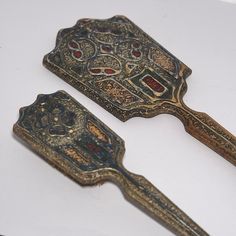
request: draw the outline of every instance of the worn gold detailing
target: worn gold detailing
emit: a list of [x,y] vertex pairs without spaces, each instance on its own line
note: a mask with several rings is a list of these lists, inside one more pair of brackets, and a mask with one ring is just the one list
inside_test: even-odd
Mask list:
[[88,120],[87,126],[88,130],[93,134],[100,140],[104,141],[105,142],[109,142],[109,139],[104,132],[100,129],[93,123],[89,121]]
[[98,89],[102,92],[103,92],[111,98],[111,99],[125,107],[141,99],[132,93],[120,84],[111,79],[107,79],[105,80],[97,81],[96,84]]
[[[164,225],[177,235],[186,236],[204,236],[209,235],[154,186],[142,176],[134,174],[125,169],[122,164],[122,159],[125,151],[124,142],[122,139],[75,100],[62,90],[55,93],[48,95],[40,95],[33,104],[20,110],[20,116],[18,121],[14,126],[14,132],[30,146],[34,150],[38,153],[49,163],[77,182],[83,185],[88,185],[97,184],[107,180],[112,181],[119,186],[127,199],[146,212],[156,220]],[[49,131],[53,127],[53,134]]]
[[[187,90],[186,79],[191,73],[191,69],[174,56],[144,32],[132,22],[124,16],[116,16],[106,20],[99,20],[93,19],[79,20],[74,27],[60,31],[57,38],[57,44],[54,50],[45,56],[43,63],[50,70],[92,99],[121,120],[124,121],[136,116],[147,117],[152,117],[162,113],[168,113],[177,116],[183,123],[187,132],[208,146],[236,166],[236,137],[222,127],[206,114],[193,111],[183,104],[182,98]],[[82,42],[86,43],[87,47],[83,47]]]

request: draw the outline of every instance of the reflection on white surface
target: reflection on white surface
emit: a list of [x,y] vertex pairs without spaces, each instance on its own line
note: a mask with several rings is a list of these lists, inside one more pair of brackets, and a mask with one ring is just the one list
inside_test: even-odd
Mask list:
[[235,3],[236,5],[236,0],[221,0],[221,1],[229,3]]

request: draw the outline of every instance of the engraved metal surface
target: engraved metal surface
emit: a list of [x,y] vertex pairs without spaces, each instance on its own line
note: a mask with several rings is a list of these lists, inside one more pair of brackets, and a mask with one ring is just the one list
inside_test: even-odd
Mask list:
[[120,119],[124,121],[134,116],[142,116],[151,117],[162,111],[156,108],[161,105],[163,101],[177,101],[178,94],[185,82],[185,78],[192,73],[190,69],[145,33],[132,22],[124,16],[116,16],[106,20],[84,19],[79,20],[74,27],[62,30],[58,33],[56,47],[52,52],[45,56],[44,61],[45,66],[97,102]]
[[122,160],[125,149],[123,140],[103,123],[69,95],[61,90],[55,93],[48,95],[39,95],[36,101],[31,105],[21,109],[19,119],[13,128],[15,133],[28,144],[34,150],[38,153],[49,163],[77,182],[83,185],[90,185],[109,180],[117,184],[121,189],[127,199],[146,212],[156,220],[164,225],[177,235],[188,236],[204,236],[208,234],[147,180],[142,176],[134,174],[125,169],[122,164]]
[[162,113],[168,113],[174,115],[180,119],[183,123],[187,132],[235,165],[236,165],[236,137],[222,127],[207,114],[193,111],[184,104],[182,99],[187,89],[185,78],[191,74],[191,70],[184,64],[155,41],[132,22],[124,16],[116,16],[106,20],[86,19],[80,19],[74,27],[62,30],[58,33],[56,45],[55,49],[44,57],[43,64],[50,70],[92,99],[121,120],[125,121],[132,117],[138,116],[145,117],[152,117]]

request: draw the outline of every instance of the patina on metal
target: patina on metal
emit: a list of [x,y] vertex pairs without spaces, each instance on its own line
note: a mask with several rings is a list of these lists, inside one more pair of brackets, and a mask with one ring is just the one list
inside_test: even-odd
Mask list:
[[82,185],[93,185],[107,180],[115,183],[120,187],[126,198],[146,212],[155,219],[164,225],[178,235],[187,236],[203,236],[208,234],[202,229],[198,225],[147,180],[142,176],[131,173],[122,165],[122,160],[125,150],[124,141],[116,134],[85,108],[64,91],[60,91],[49,95],[39,95],[36,101],[31,105],[20,109],[20,115],[19,119],[13,128],[16,135],[25,141],[29,146],[43,157],[50,164],[77,182]]
[[186,79],[191,73],[191,69],[189,68],[144,32],[132,22],[124,16],[116,16],[106,20],[88,19],[80,19],[75,26],[71,28],[61,30],[58,34],[55,49],[44,57],[43,63],[47,68],[99,104],[118,118],[123,121],[135,116],[148,117],[152,117],[162,113],[168,113],[177,117],[182,121],[187,132],[222,156],[236,166],[236,138],[205,113],[193,111],[184,104],[182,98],[187,90]]

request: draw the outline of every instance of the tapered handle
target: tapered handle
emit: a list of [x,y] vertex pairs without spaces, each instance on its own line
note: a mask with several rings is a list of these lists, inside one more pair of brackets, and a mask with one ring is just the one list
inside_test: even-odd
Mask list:
[[201,112],[197,112],[193,110],[188,107],[182,102],[175,104],[167,103],[163,106],[164,112],[174,115],[179,118],[182,122],[184,126],[186,131],[191,135],[223,157],[234,165],[236,166],[236,137],[224,128],[211,117],[205,113]]
[[122,168],[120,177],[118,183],[127,199],[143,210],[153,218],[177,235],[182,236],[204,236],[209,235],[199,226],[188,216],[181,210],[162,193],[158,189],[142,176],[134,174]]

